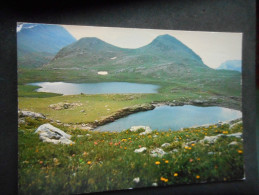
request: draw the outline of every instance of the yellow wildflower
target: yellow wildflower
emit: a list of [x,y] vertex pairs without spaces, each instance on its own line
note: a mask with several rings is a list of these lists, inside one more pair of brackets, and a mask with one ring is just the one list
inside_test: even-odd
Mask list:
[[169,163],[169,161],[167,160],[165,160],[165,163]]
[[156,161],[155,164],[158,165],[160,164],[160,161]]
[[242,154],[244,152],[241,150],[236,151],[240,154]]
[[87,164],[89,165],[93,162],[90,161],[88,161]]
[[174,177],[177,177],[178,175],[178,173],[174,173]]
[[196,175],[196,179],[200,179],[200,176],[198,175]]

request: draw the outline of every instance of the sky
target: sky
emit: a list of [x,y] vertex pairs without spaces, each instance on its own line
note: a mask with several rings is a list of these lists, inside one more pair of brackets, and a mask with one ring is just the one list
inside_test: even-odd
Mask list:
[[242,33],[216,32],[188,31],[171,30],[149,29],[125,28],[102,27],[86,26],[61,25],[66,29],[78,40],[84,37],[96,37],[106,42],[121,48],[138,48],[146,45],[153,41],[157,36],[167,34],[173,36],[190,48],[197,54],[201,57],[204,63],[208,66],[212,68],[216,68],[224,62],[228,60],[242,60]]

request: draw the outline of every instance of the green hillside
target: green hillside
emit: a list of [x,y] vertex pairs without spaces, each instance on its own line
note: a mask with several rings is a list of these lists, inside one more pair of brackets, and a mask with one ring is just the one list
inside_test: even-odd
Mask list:
[[[152,83],[162,85],[160,92],[168,94],[176,93],[180,94],[195,93],[202,95],[231,96],[235,96],[240,102],[241,92],[241,74],[235,71],[221,70],[215,70],[208,67],[202,62],[201,58],[185,45],[173,37],[168,35],[163,35],[158,37],[149,44],[143,47],[136,49],[124,49],[109,44],[96,38],[83,38],[74,43],[62,48],[57,54],[54,59],[47,64],[40,68],[31,70],[27,69],[19,69],[19,84],[40,81],[56,81],[81,82],[123,81],[145,83]],[[108,75],[104,76],[98,75],[98,71],[107,71]]]

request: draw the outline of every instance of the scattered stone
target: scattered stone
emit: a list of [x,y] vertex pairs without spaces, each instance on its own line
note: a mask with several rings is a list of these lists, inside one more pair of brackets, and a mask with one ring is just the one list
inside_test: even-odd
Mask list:
[[86,111],[84,110],[79,111],[82,113],[83,113]]
[[164,150],[160,148],[157,148],[153,150],[150,152],[150,155],[153,157],[160,157],[160,158],[164,156],[166,154],[167,154]]
[[60,120],[56,120],[57,123],[61,123],[61,121]]
[[156,183],[152,183],[152,186],[158,186],[158,184]]
[[56,110],[60,110],[67,109],[75,107],[82,106],[82,103],[68,103],[60,102],[56,104],[53,104],[49,105],[49,108]]
[[71,136],[72,135],[67,134],[61,130],[55,127],[48,123],[49,124],[44,124],[38,127],[39,128],[34,132],[39,134],[40,141],[41,139],[43,142],[47,142],[57,144],[61,143],[62,144],[73,144],[75,143],[70,140]]
[[240,132],[236,133],[226,135],[224,134],[219,134],[215,136],[205,136],[204,139],[199,141],[201,143],[208,142],[210,144],[214,144],[216,140],[220,137],[231,137],[242,138],[242,133]]
[[238,145],[238,142],[234,141],[230,143],[227,145],[230,146]]
[[65,127],[70,127],[72,125],[68,124],[64,124]]
[[132,126],[130,129],[130,131],[135,132],[139,130],[140,129],[144,129],[145,131],[140,133],[139,135],[144,135],[152,133],[152,129],[148,126]]
[[234,134],[225,135],[228,137],[231,137],[242,138],[242,133],[240,132],[236,133],[232,133]]
[[147,150],[147,148],[146,147],[142,147],[138,149],[135,149],[134,152],[136,153],[141,153]]
[[178,149],[173,149],[172,152],[178,152]]
[[140,182],[140,178],[138,177],[136,178],[135,179],[134,177],[133,182],[138,183]]
[[45,119],[46,118],[43,114],[29,111],[18,111],[18,115],[19,119],[21,117],[28,117],[37,118],[41,118]]
[[216,153],[213,152],[208,152],[208,155],[212,155]]
[[224,134],[220,134],[216,136],[205,136],[203,140],[200,140],[200,143],[208,142],[210,144],[214,144],[219,137],[223,135]]
[[19,118],[18,121],[19,126],[21,124],[25,124],[25,119],[23,118]]
[[160,146],[162,147],[169,147],[170,145],[170,143],[165,143]]
[[77,135],[78,138],[79,136],[79,138],[84,136],[82,135]]

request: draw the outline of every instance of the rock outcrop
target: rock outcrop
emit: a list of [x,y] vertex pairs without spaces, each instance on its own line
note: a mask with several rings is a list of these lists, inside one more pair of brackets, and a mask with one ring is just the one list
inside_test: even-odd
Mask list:
[[143,131],[145,132],[142,132],[138,135],[144,135],[152,133],[152,129],[148,126],[132,126],[130,129],[130,131],[135,132],[141,129],[145,130]]
[[136,153],[141,153],[147,150],[147,148],[146,147],[142,147],[138,149],[135,149],[134,152]]
[[133,106],[131,107],[127,107],[122,109],[107,117],[101,120],[97,120],[91,124],[94,127],[100,126],[114,121],[115,120],[129,115],[137,112],[151,110],[155,108],[155,106],[150,104],[142,104],[140,105]]
[[24,117],[39,118],[45,119],[46,118],[43,114],[29,111],[23,111],[19,110],[18,113],[18,117],[20,118]]
[[46,124],[42,124],[44,125],[39,126],[35,132],[36,133],[40,134],[39,135],[40,140],[44,141],[42,142],[47,142],[57,144],[61,143],[62,144],[73,144],[75,143],[70,140],[71,136],[72,135],[67,134],[61,130],[55,127],[48,123]]
[[242,133],[240,132],[238,133],[229,134],[227,135],[223,134],[219,134],[215,136],[205,136],[204,139],[203,139],[198,142],[203,143],[204,143],[206,142],[210,144],[214,144],[218,138],[223,137],[231,137],[242,138]]
[[156,148],[156,149],[150,151],[150,156],[155,157],[160,157],[160,158],[164,156],[166,154],[167,154],[164,150],[160,148]]

